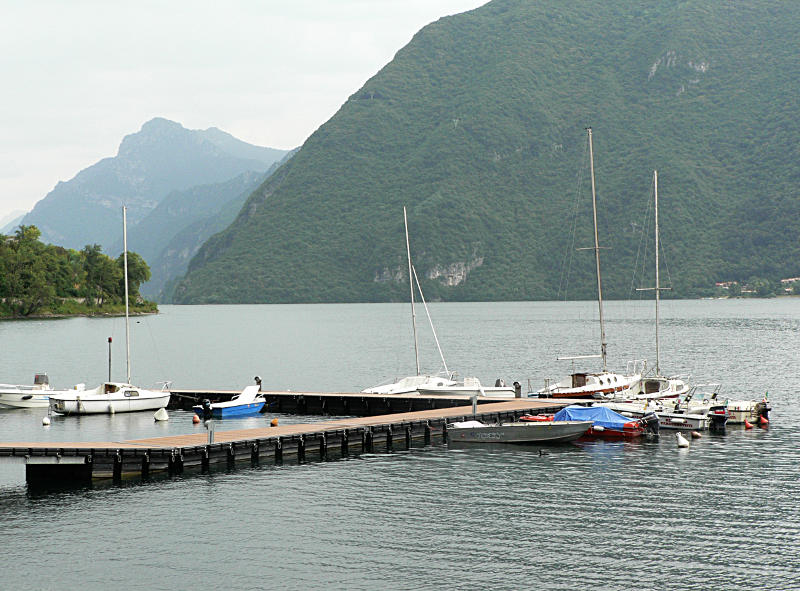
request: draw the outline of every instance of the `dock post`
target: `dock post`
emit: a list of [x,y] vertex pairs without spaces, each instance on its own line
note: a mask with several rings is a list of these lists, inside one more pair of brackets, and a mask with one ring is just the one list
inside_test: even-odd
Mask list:
[[298,439],[297,448],[298,463],[305,463],[305,439],[303,435],[300,435]]
[[235,467],[235,441],[228,444],[226,452],[226,461],[228,469]]
[[149,450],[142,455],[141,468],[141,479],[145,480],[149,479],[150,473],[150,463],[151,463]]
[[255,466],[259,464],[260,462],[259,449],[259,445],[258,441],[254,441],[251,445],[251,465]]
[[373,453],[373,435],[371,427],[366,427],[364,432],[362,435],[362,451],[369,453]]
[[278,437],[275,441],[274,452],[274,460],[275,464],[282,464],[282,438]]
[[426,421],[425,425],[424,434],[424,445],[426,446],[430,446],[431,444],[431,431],[430,422]]
[[319,438],[319,453],[321,461],[327,460],[327,441],[326,434],[322,433]]
[[443,421],[442,426],[442,440],[443,444],[446,444],[448,440],[447,434],[446,421]]
[[411,449],[412,445],[412,427],[408,424],[405,429],[405,436],[406,450]]
[[349,451],[348,446],[349,446],[348,429],[343,429],[341,436],[341,453],[342,457],[346,457],[349,455]]
[[122,470],[122,453],[120,449],[116,449],[113,461],[112,481],[116,484],[121,482]]
[[210,457],[210,445],[206,445],[201,453],[201,473],[206,473],[209,471]]
[[392,451],[393,441],[393,437],[392,428],[390,424],[388,427],[387,425],[386,436],[386,451],[388,452]]

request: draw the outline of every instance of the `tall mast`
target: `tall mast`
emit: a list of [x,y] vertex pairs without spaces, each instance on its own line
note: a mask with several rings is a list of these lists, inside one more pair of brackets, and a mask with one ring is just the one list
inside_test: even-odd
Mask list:
[[131,384],[130,345],[129,314],[128,274],[127,253],[127,234],[126,211],[127,207],[123,206],[123,249],[124,271],[125,301],[125,317],[126,339],[126,355],[127,377],[126,383]]
[[657,170],[654,170],[653,176],[654,182],[654,215],[655,237],[655,299],[656,303],[655,310],[656,366],[656,375],[660,376],[659,363],[659,314],[660,292],[659,259],[659,233],[658,210],[658,179]]
[[607,368],[607,345],[605,335],[603,309],[601,276],[600,263],[600,251],[598,235],[596,196],[593,154],[592,131],[592,127],[587,127],[590,159],[591,185],[593,214],[594,232],[594,248],[595,254],[597,283],[601,345],[602,369],[605,372]]
[[412,267],[410,253],[409,235],[408,230],[406,207],[403,207],[404,215],[405,235],[406,241],[410,291],[410,297],[412,317],[412,324],[414,340],[414,344],[416,367],[416,375],[420,375],[420,371],[416,323],[416,319],[414,301],[414,277],[412,271]]

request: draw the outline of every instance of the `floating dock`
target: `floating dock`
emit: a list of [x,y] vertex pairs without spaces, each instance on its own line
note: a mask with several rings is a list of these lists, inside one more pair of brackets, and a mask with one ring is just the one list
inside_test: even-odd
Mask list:
[[[253,466],[265,463],[280,464],[288,460],[297,462],[322,461],[364,453],[387,452],[409,449],[416,446],[447,443],[446,423],[472,419],[488,422],[512,421],[527,413],[554,412],[574,401],[530,398],[513,399],[500,402],[495,399],[481,399],[474,415],[470,397],[441,399],[437,397],[430,404],[444,404],[446,400],[460,402],[460,406],[333,420],[322,422],[252,429],[216,430],[211,441],[208,432],[119,442],[0,443],[0,462],[17,462],[26,464],[26,480],[33,488],[57,488],[67,486],[87,486],[100,479],[116,483],[126,479],[148,480],[158,475],[174,476],[193,471],[203,473],[215,467],[231,468],[242,462]],[[341,395],[315,393],[310,400],[312,406]],[[413,401],[401,403],[402,397],[392,397],[399,404],[429,404],[428,397],[412,396]],[[308,403],[308,393],[290,393],[296,405],[301,395]],[[215,421],[213,426],[224,428],[224,421]],[[372,411],[384,410],[377,405]]]

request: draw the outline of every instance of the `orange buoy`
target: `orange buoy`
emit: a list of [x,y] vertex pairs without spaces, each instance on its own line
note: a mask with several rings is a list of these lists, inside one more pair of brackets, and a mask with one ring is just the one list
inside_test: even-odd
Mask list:
[[278,420],[277,418],[273,418],[270,423],[270,426],[273,427],[277,427],[278,425]]
[[200,423],[200,419],[198,415],[194,413],[192,421],[194,425]]
[[700,438],[702,437],[701,433],[700,433],[697,431],[692,431],[691,434],[692,438],[696,438],[694,439]]
[[759,417],[759,424],[763,427],[768,425],[770,420],[766,419],[763,415]]
[[745,429],[751,429],[755,426],[753,424],[746,420],[745,419],[744,426],[745,424]]

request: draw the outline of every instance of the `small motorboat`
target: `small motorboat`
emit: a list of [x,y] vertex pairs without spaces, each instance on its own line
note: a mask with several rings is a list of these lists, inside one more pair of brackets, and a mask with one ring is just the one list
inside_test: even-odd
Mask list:
[[48,377],[46,373],[37,373],[34,377],[33,385],[22,385],[0,384],[0,408],[46,408],[49,404],[49,395],[61,392],[55,390],[50,386]]
[[659,419],[654,413],[650,413],[640,418],[633,418],[624,416],[604,406],[593,406],[589,407],[577,405],[572,405],[564,408],[554,415],[554,421],[575,420],[587,420],[593,422],[592,428],[587,431],[586,436],[590,438],[612,439],[632,439],[647,434],[658,434]]
[[[260,385],[252,385],[246,387],[242,392],[236,395],[229,401],[211,404],[211,417],[215,419],[221,419],[246,416],[255,415],[260,413],[265,403],[265,398],[260,392]],[[193,411],[203,419],[204,411],[202,405],[193,406]]]
[[592,426],[592,420],[578,420],[531,422],[524,422],[520,421],[495,424],[487,424],[474,420],[473,421],[457,422],[447,425],[447,431],[448,443],[511,443],[515,444],[534,443],[560,443],[576,440],[586,433]]
[[417,388],[418,392],[423,395],[459,395],[514,398],[515,394],[515,390],[513,386],[506,386],[502,379],[497,380],[495,386],[483,386],[478,378],[474,377],[465,377],[462,383],[455,382],[451,384],[438,386],[431,384],[425,384]]

